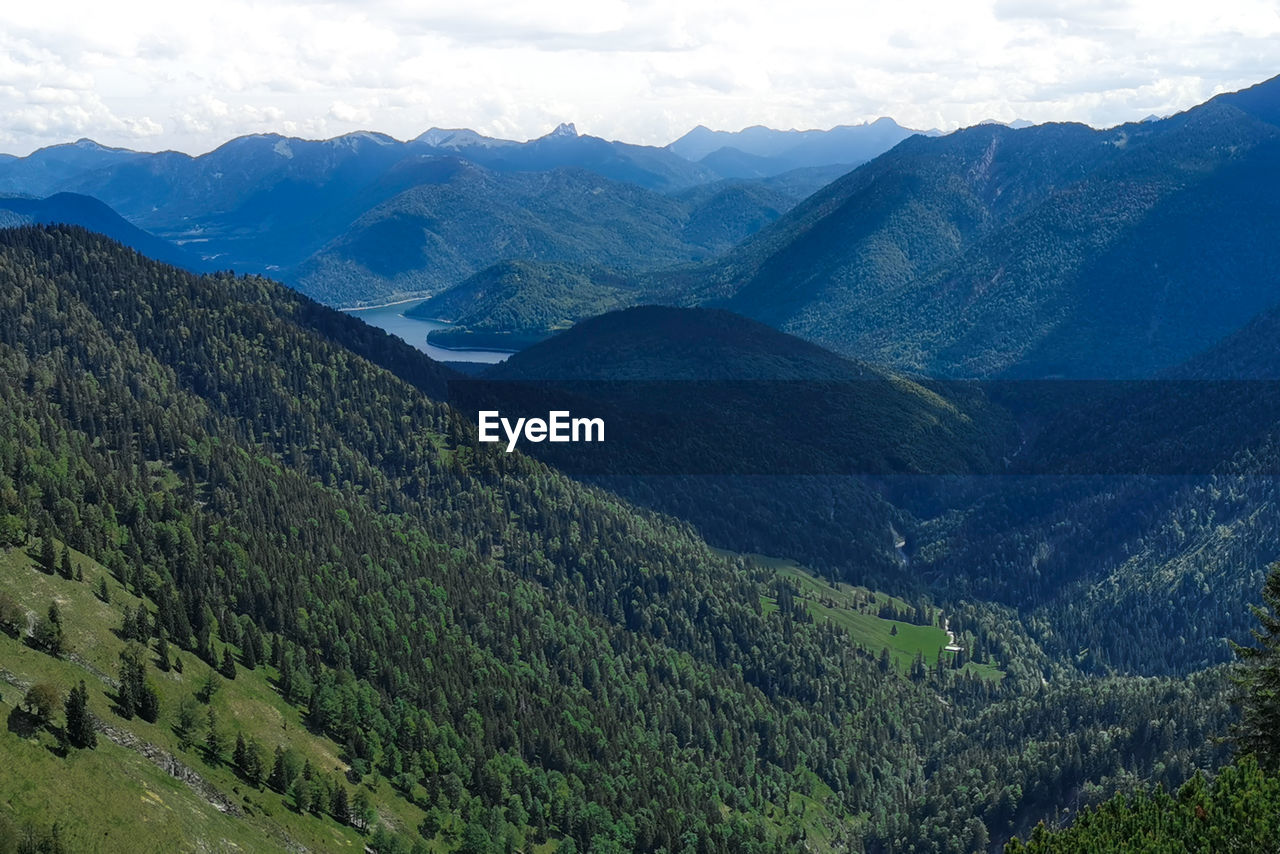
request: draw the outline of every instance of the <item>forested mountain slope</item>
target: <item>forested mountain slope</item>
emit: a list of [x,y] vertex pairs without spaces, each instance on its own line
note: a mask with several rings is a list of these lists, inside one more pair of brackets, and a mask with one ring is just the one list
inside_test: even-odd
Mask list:
[[470,346],[504,347],[517,350],[538,342],[582,319],[604,313],[631,302],[641,296],[632,278],[603,268],[550,262],[506,261],[485,269],[408,310],[406,316],[449,320],[450,328],[432,332],[428,339],[439,345],[464,348]]
[[1276,301],[1272,234],[1280,217],[1276,203],[1279,81],[1273,79],[1238,96],[1224,96],[1171,118],[1100,130],[1074,125],[1047,125],[1015,130],[986,124],[936,139],[914,137],[829,186],[707,269],[670,274],[654,284],[672,301],[714,302],[851,355],[938,375],[1124,377],[1149,376],[1178,363],[1234,330]]
[[[374,303],[402,293],[410,285],[421,295],[455,283],[496,261],[515,258],[583,261],[625,267],[641,262],[646,268],[714,256],[774,218],[824,181],[813,172],[774,181],[718,186],[681,200],[669,195],[719,181],[719,176],[663,148],[632,145],[581,135],[568,127],[526,143],[486,139],[471,133],[430,131],[409,142],[365,131],[321,141],[266,134],[240,136],[197,158],[178,152],[147,153],[105,148],[87,140],[0,161],[0,191],[37,197],[70,192],[99,199],[134,225],[182,246],[213,268],[272,274],[320,298],[349,305]],[[399,209],[396,216],[420,215],[412,226],[393,222],[395,241],[387,242],[384,204],[417,186],[428,196],[446,193],[442,209],[418,197],[411,213]],[[612,219],[645,237],[633,245],[606,237]],[[328,253],[297,269],[328,245]],[[577,208],[566,199],[582,195]],[[583,224],[584,211],[595,230]]]
[[[5,436],[6,512],[47,524],[164,603],[173,644],[199,650],[216,630],[211,615],[242,613],[287,645],[289,678],[307,686],[309,723],[411,786],[424,786],[426,805],[465,813],[498,833],[571,833],[584,845],[616,835],[621,847],[673,848],[685,832],[739,850],[771,835],[763,810],[797,768],[789,745],[824,743],[810,755],[853,750],[871,730],[843,726],[855,703],[868,723],[913,706],[927,718],[932,704],[913,702],[909,683],[886,679],[835,634],[760,613],[760,598],[771,586],[717,557],[680,528],[639,515],[524,460],[474,454],[458,445],[447,409],[304,326],[306,301],[267,282],[225,277],[201,280],[154,264],[83,233],[29,229],[4,232]],[[831,772],[849,765],[814,761],[808,767],[838,793],[853,786],[873,801],[888,793]],[[914,748],[903,744],[898,762],[909,779]],[[158,477],[175,477],[178,487],[159,493]],[[655,798],[667,808],[660,816],[647,811]]]
[[40,199],[21,196],[0,196],[0,221],[6,226],[25,224],[63,224],[79,226],[114,239],[156,260],[197,272],[212,269],[201,258],[177,245],[135,227],[97,199],[72,193],[59,193]]
[[[880,471],[888,460],[901,473],[993,470],[1016,441],[1009,420],[980,396],[957,389],[939,391],[877,367],[850,361],[811,343],[726,311],[645,306],[608,313],[585,321],[519,353],[483,374],[488,380],[530,382],[544,399],[558,386],[587,399],[573,404],[589,412],[620,409],[613,453],[624,476],[591,479],[636,502],[688,520],[713,544],[729,549],[792,556],[832,577],[859,582],[914,587],[897,551],[897,533],[912,521],[883,499],[869,478],[836,476]],[[636,467],[627,469],[621,458],[637,450]],[[557,452],[545,446],[530,453]]]
[[[787,201],[778,193],[735,194],[730,191],[685,200],[629,184],[611,181],[582,169],[511,173],[496,172],[459,159],[446,163],[424,161],[418,178],[410,186],[356,217],[340,235],[288,274],[291,283],[315,298],[337,304],[434,293],[458,284],[495,263],[518,260],[598,265],[620,270],[644,269],[712,258],[758,227],[776,218]],[[710,217],[723,226],[708,228],[703,221]]]
[[[1059,717],[1028,718],[1021,705],[1043,676],[1070,681],[1071,668],[1046,659],[1005,610],[956,604],[951,625],[1006,678],[996,688],[956,660],[921,661],[907,676],[887,667],[838,620],[818,620],[794,584],[771,568],[714,554],[686,527],[572,482],[530,459],[474,446],[472,429],[421,390],[438,389],[450,375],[408,347],[272,283],[254,278],[198,277],[151,262],[100,237],[68,229],[25,228],[0,232],[0,514],[7,543],[42,553],[44,543],[68,543],[91,583],[100,566],[145,600],[149,614],[139,643],[191,660],[246,667],[246,649],[278,675],[263,701],[306,723],[309,737],[328,741],[351,790],[405,801],[386,815],[400,842],[378,841],[379,852],[420,842],[445,850],[537,849],[726,851],[860,848],[961,851],[983,832],[995,839],[1061,808],[1051,786],[1025,802],[1000,793],[1054,767],[1002,761],[1041,739],[1058,744]],[[1195,726],[1173,727],[1156,739],[1138,723],[1181,713],[1172,698],[1157,709],[1141,698],[1186,689],[1171,683],[1121,679],[1118,699],[1087,709],[1071,692],[1048,691],[1033,702],[1079,706],[1073,732],[1130,732],[1143,749],[1079,766],[1094,798],[1122,788],[1157,754],[1174,782],[1209,762]],[[921,837],[911,809],[950,756],[940,735],[983,707],[1027,721],[1012,744],[990,746],[991,786],[946,808],[955,823],[947,837]],[[47,619],[17,630],[34,660],[66,673],[75,660],[51,657]],[[40,765],[54,776],[105,762],[102,782],[119,754],[72,747],[66,758]],[[111,725],[113,684],[86,670],[90,711]],[[37,618],[57,591],[6,576]],[[167,685],[155,714],[160,728],[181,725],[174,692]],[[40,803],[18,817],[48,829],[60,816],[57,803]],[[222,727],[254,731],[243,710],[222,707]],[[80,594],[68,596],[67,626],[88,619]],[[216,823],[186,837],[194,847],[220,838]],[[4,750],[46,750],[20,738]],[[58,712],[49,726],[78,733]],[[209,771],[215,786],[236,784],[222,772]],[[914,619],[932,622],[939,613],[914,608]],[[393,817],[423,814],[417,829]]]
[[1103,851],[1161,851],[1228,850],[1267,851],[1274,847],[1277,836],[1277,804],[1280,800],[1280,738],[1274,725],[1280,704],[1275,687],[1280,668],[1280,564],[1271,565],[1261,591],[1261,603],[1251,608],[1256,621],[1249,641],[1232,648],[1238,660],[1232,669],[1232,699],[1240,708],[1239,720],[1229,730],[1235,759],[1208,778],[1200,773],[1180,788],[1164,786],[1139,791],[1131,797],[1116,797],[1079,815],[1070,825],[1051,832],[1042,821],[1024,843],[1016,839],[1005,849],[1008,854],[1037,854]]
[[1277,558],[1276,474],[1280,469],[1276,424],[1280,401],[1275,340],[1276,310],[1272,309],[1200,354],[1151,381],[1108,383],[1036,383],[1029,386],[1068,404],[1030,432],[1017,460],[1033,471],[1042,462],[1047,476],[966,480],[943,486],[890,485],[885,498],[920,522],[913,530],[916,569],[928,586],[1013,605],[1025,613],[1034,635],[1057,655],[1073,657],[1081,668],[1097,673],[1188,674],[1230,659],[1229,640],[1240,642],[1247,636],[1248,608],[1268,565]]

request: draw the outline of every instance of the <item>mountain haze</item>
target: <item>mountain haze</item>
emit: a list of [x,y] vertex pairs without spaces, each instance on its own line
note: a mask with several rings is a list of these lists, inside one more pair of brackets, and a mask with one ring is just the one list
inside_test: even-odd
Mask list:
[[827,187],[703,271],[667,277],[668,299],[718,303],[848,354],[945,376],[1143,376],[1176,364],[1239,326],[1275,301],[1271,242],[1258,239],[1275,227],[1275,145],[1280,127],[1267,121],[1280,98],[1280,81],[1255,86],[1239,104],[1226,96],[1168,119],[1098,131],[1079,125],[1043,125],[1017,130],[987,124],[937,138],[914,137]]
[[713,131],[700,125],[669,145],[668,149],[727,178],[766,177],[801,168],[839,164],[851,167],[875,158],[908,137],[921,132],[901,127],[892,118],[883,117],[867,124],[838,126],[829,130],[776,130],[760,126],[749,127],[737,132]]
[[0,216],[7,216],[6,226],[24,224],[65,224],[79,226],[107,236],[153,259],[194,271],[208,270],[211,266],[195,255],[178,246],[135,227],[101,202],[91,197],[70,193],[59,193],[44,199],[0,196]]

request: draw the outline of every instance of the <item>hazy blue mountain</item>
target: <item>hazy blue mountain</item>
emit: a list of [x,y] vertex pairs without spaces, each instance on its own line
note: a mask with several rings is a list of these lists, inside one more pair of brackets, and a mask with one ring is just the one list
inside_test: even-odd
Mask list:
[[[747,153],[737,148],[726,146],[712,152],[699,160],[699,164],[726,178],[762,178],[778,174],[781,165],[773,158]],[[849,169],[854,164],[841,162],[839,165]]]
[[799,168],[839,164],[852,166],[873,159],[908,137],[922,132],[902,127],[892,119],[885,117],[866,124],[838,126],[829,130],[776,130],[761,126],[753,126],[737,132],[715,131],[699,126],[667,146],[670,150],[725,177],[764,177]]
[[28,224],[61,224],[78,225],[107,236],[153,259],[198,272],[211,268],[198,257],[170,242],[135,227],[97,199],[72,193],[59,193],[43,199],[0,196],[0,222],[5,226]]
[[916,136],[823,189],[701,274],[687,272],[668,278],[669,300],[717,303],[852,355],[936,374],[970,376],[1143,376],[1175,364],[1227,334],[1276,301],[1280,249],[1269,237],[1280,223],[1277,164],[1280,127],[1267,121],[1280,95],[1280,82],[1272,81],[1235,98],[1225,96],[1166,120],[1096,130],[1080,125],[1042,125],[1020,130],[986,124],[934,139]]
[[432,332],[428,337],[433,344],[464,349],[497,348],[517,350],[543,339],[579,320],[634,303],[639,296],[634,281],[610,270],[559,263],[541,263],[513,260],[500,263],[474,274],[461,283],[426,300],[405,313],[410,316],[448,320],[451,328]]
[[462,155],[491,169],[502,171],[543,171],[564,167],[587,169],[612,180],[632,183],[651,189],[663,191],[679,190],[721,177],[712,171],[692,163],[664,148],[611,141],[588,135],[579,135],[573,123],[564,123],[546,135],[520,144],[469,145],[458,150]]
[[511,140],[488,137],[469,129],[461,128],[446,129],[433,127],[412,140],[435,149],[461,151],[477,147],[500,147],[519,146],[519,142]]
[[0,156],[0,193],[18,193],[34,196],[44,196],[67,187],[68,183],[89,172],[143,157],[154,156],[119,148],[106,147],[88,139],[81,139],[73,143],[55,145],[40,149],[25,157]]
[[[624,272],[709,259],[732,247],[741,237],[777,218],[791,203],[787,195],[760,188],[723,187],[687,196],[670,196],[629,183],[612,181],[584,169],[556,169],[538,172],[504,172],[487,169],[465,160],[436,160],[417,162],[411,187],[364,212],[343,234],[284,277],[298,288],[324,302],[348,304],[435,293],[458,284],[492,264],[514,260],[591,265],[603,265]],[[570,315],[570,321],[583,317],[595,298],[584,294],[584,305]],[[524,335],[528,329],[506,329]]]
[[381,200],[376,191],[364,193],[406,156],[405,145],[381,134],[357,133],[323,141],[300,140],[274,135],[256,135],[237,138],[198,158],[175,154],[153,156],[81,177],[75,189],[105,200],[132,221],[172,239],[188,241],[222,266],[262,271],[293,265],[324,244],[371,204]]
[[[529,256],[520,256],[480,271],[415,307],[408,313],[430,318],[444,318],[455,324],[449,329],[432,332],[432,341],[443,346],[467,347],[494,346],[516,350],[585,318],[646,301],[647,294],[638,277],[584,259],[574,263],[528,260]],[[765,182],[723,181],[695,187],[673,196],[646,199],[645,204],[657,201],[668,220],[676,225],[675,237],[695,254],[723,252],[790,209],[812,179],[807,175],[788,174]],[[638,243],[626,248],[618,247],[602,258],[612,264],[639,267],[631,253],[641,249],[642,259],[650,262],[663,256],[665,244]],[[632,201],[631,207],[613,212],[612,218],[627,220],[646,209]],[[820,179],[824,170],[805,170]],[[633,234],[643,237],[645,230],[638,226]]]
[[[406,143],[378,133],[357,132],[326,140],[304,140],[269,133],[236,138],[199,157],[173,152],[150,154],[105,148],[89,141],[42,149],[27,157],[0,160],[0,186],[16,194],[42,196],[55,192],[74,192],[100,199],[135,225],[181,245],[213,266],[275,275],[297,285],[296,267],[311,285],[317,264],[307,259],[334,242],[359,243],[363,238],[346,232],[377,206],[416,186],[466,182],[458,177],[479,165],[488,173],[507,175],[514,195],[482,192],[484,200],[455,197],[461,216],[493,201],[497,220],[520,199],[528,199],[529,174],[572,168],[610,179],[623,197],[607,214],[630,222],[626,196],[638,187],[658,192],[683,190],[717,179],[717,175],[662,148],[625,144],[577,134],[572,125],[563,125],[546,136],[523,143],[489,138],[465,129],[433,129]],[[705,250],[722,251],[791,204],[796,195],[792,187],[777,197],[761,189],[760,212],[743,213],[721,202],[725,223],[708,222],[690,227],[698,234],[680,235],[686,214],[673,214],[672,233],[658,242],[674,247],[690,242],[690,248],[659,252],[644,263],[656,265],[709,257]],[[545,234],[531,240],[529,258],[548,257],[630,265],[652,246],[640,235],[639,249],[611,244],[592,246],[579,224],[565,223],[566,235],[556,233],[562,224],[535,211],[528,218]],[[477,255],[455,251],[463,260],[456,271],[417,292],[431,292],[519,251],[520,240],[509,246],[501,235],[476,235],[476,247],[492,236],[493,248]],[[386,288],[361,293],[349,288],[316,290],[354,303],[371,301],[386,295]],[[539,254],[535,245],[577,243],[573,252]],[[650,199],[638,207],[671,205]],[[621,262],[606,257],[621,247]]]

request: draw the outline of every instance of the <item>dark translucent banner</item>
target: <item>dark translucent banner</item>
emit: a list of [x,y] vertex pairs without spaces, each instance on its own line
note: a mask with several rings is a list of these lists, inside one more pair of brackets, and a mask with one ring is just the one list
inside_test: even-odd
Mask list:
[[895,379],[779,381],[508,381],[462,380],[450,383],[450,403],[469,426],[462,431],[481,451],[530,453],[574,475],[1049,475],[1280,475],[1280,381],[910,381]]

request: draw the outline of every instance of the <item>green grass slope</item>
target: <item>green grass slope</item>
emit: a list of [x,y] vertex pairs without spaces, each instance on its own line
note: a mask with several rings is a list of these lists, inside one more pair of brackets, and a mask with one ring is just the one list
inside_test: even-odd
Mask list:
[[[241,659],[236,678],[223,680],[208,704],[196,700],[212,669],[196,656],[174,648],[183,670],[157,668],[154,640],[147,651],[149,679],[159,696],[161,715],[156,723],[120,716],[116,703],[119,656],[127,642],[120,635],[123,612],[143,605],[154,615],[155,603],[135,596],[103,567],[77,551],[70,554],[84,580],[70,580],[43,572],[26,548],[9,548],[0,554],[0,595],[8,594],[32,622],[42,616],[52,601],[58,604],[65,628],[65,652],[57,657],[32,647],[23,636],[0,633],[0,705],[8,725],[0,737],[0,764],[25,770],[21,775],[0,775],[0,798],[13,822],[41,827],[57,823],[70,850],[161,852],[196,851],[362,851],[367,840],[352,826],[297,810],[294,793],[249,784],[233,765],[231,748],[237,734],[261,744],[269,761],[276,745],[286,749],[329,779],[342,779],[350,766],[340,758],[343,747],[309,732],[299,709],[283,701],[274,685],[280,674],[268,663],[249,670]],[[25,711],[23,699],[33,683],[48,683],[64,695],[82,679],[87,683],[90,711],[101,726],[96,749],[64,748],[59,735],[66,719],[60,707],[46,726]],[[413,837],[424,813],[378,779],[365,787],[378,820]],[[185,700],[198,710],[194,745],[184,749],[173,727],[178,708]],[[213,761],[204,747],[207,712],[213,709],[228,747],[219,761]],[[109,602],[98,597],[100,583],[107,590]],[[183,766],[179,776],[172,772],[172,759]]]

